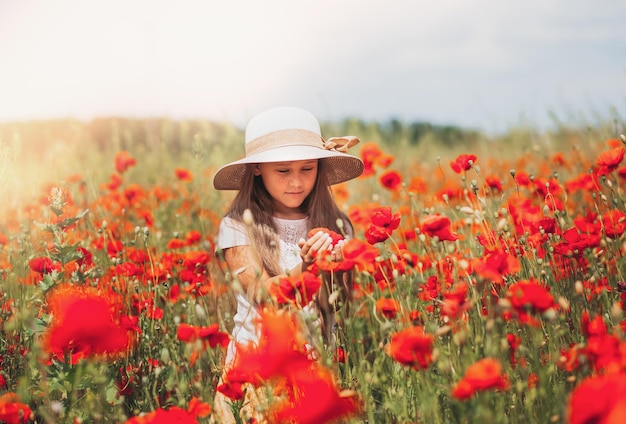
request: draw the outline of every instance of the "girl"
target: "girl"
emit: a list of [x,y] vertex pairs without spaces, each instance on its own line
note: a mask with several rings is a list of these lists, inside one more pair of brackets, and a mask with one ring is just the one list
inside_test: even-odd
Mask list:
[[[245,135],[245,158],[221,167],[214,177],[214,187],[219,190],[239,190],[220,225],[217,246],[229,270],[243,288],[236,294],[237,308],[231,342],[227,349],[226,368],[234,362],[237,344],[258,343],[257,306],[277,277],[298,275],[314,262],[315,253],[329,252],[331,260],[341,261],[341,241],[331,249],[332,238],[324,232],[318,232],[307,239],[307,233],[313,228],[324,227],[348,237],[352,235],[352,226],[347,216],[337,206],[332,196],[330,186],[359,176],[365,167],[359,158],[344,152],[359,141],[354,137],[323,139],[317,119],[307,111],[291,107],[277,107],[253,117],[247,125]],[[327,302],[328,291],[320,289],[317,300],[323,335],[328,341],[333,320],[333,312]],[[349,293],[347,281],[341,278],[344,290]],[[307,305],[305,312],[313,310],[313,305]]]

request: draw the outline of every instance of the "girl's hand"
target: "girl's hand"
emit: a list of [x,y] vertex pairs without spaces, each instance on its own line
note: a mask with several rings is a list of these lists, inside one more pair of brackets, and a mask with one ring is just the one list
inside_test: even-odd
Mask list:
[[334,262],[342,262],[343,258],[342,249],[345,242],[343,239],[339,241],[332,247],[332,251],[330,256],[330,260]]
[[333,249],[331,236],[323,231],[318,231],[318,232],[309,237],[307,240],[301,239],[298,244],[301,248],[300,253],[303,263],[303,269],[314,262],[316,254],[321,253],[328,252]]

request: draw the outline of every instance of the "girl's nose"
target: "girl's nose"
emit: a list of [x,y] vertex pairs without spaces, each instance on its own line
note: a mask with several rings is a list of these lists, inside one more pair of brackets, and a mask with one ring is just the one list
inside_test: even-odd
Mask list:
[[295,174],[291,176],[290,181],[290,185],[293,187],[299,187],[301,184],[301,179],[297,174],[296,176]]

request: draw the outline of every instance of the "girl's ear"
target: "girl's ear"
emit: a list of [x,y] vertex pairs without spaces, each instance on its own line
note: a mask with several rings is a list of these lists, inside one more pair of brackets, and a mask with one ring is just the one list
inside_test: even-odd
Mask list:
[[255,176],[257,176],[261,175],[260,165],[259,164],[255,164],[254,166],[253,164],[253,172]]

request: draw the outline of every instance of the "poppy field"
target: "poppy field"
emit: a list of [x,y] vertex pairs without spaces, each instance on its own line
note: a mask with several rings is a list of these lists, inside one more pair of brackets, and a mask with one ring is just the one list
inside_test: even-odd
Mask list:
[[[234,193],[214,191],[210,179],[221,164],[239,157],[242,133],[234,130],[213,134],[181,132],[176,147],[124,138],[123,127],[97,146],[69,131],[68,150],[58,147],[54,161],[0,143],[0,349],[0,423],[213,423],[215,393],[225,394],[236,412],[246,405],[245,387],[254,387],[264,395],[259,405],[270,423],[626,423],[626,267],[625,136],[606,128],[541,134],[510,134],[502,139],[440,145],[434,140],[412,145],[366,136],[349,152],[362,158],[366,170],[360,178],[332,187],[336,200],[354,223],[355,236],[345,242],[342,262],[332,263],[322,256],[303,276],[283,278],[270,290],[262,315],[260,345],[242,347],[242,359],[225,374],[223,364],[235,307],[232,294],[242,288],[214,250],[219,222]],[[354,297],[347,303],[331,293],[340,327],[331,344],[307,333],[307,317],[296,312],[322,284],[332,284],[336,272],[351,272]]]

